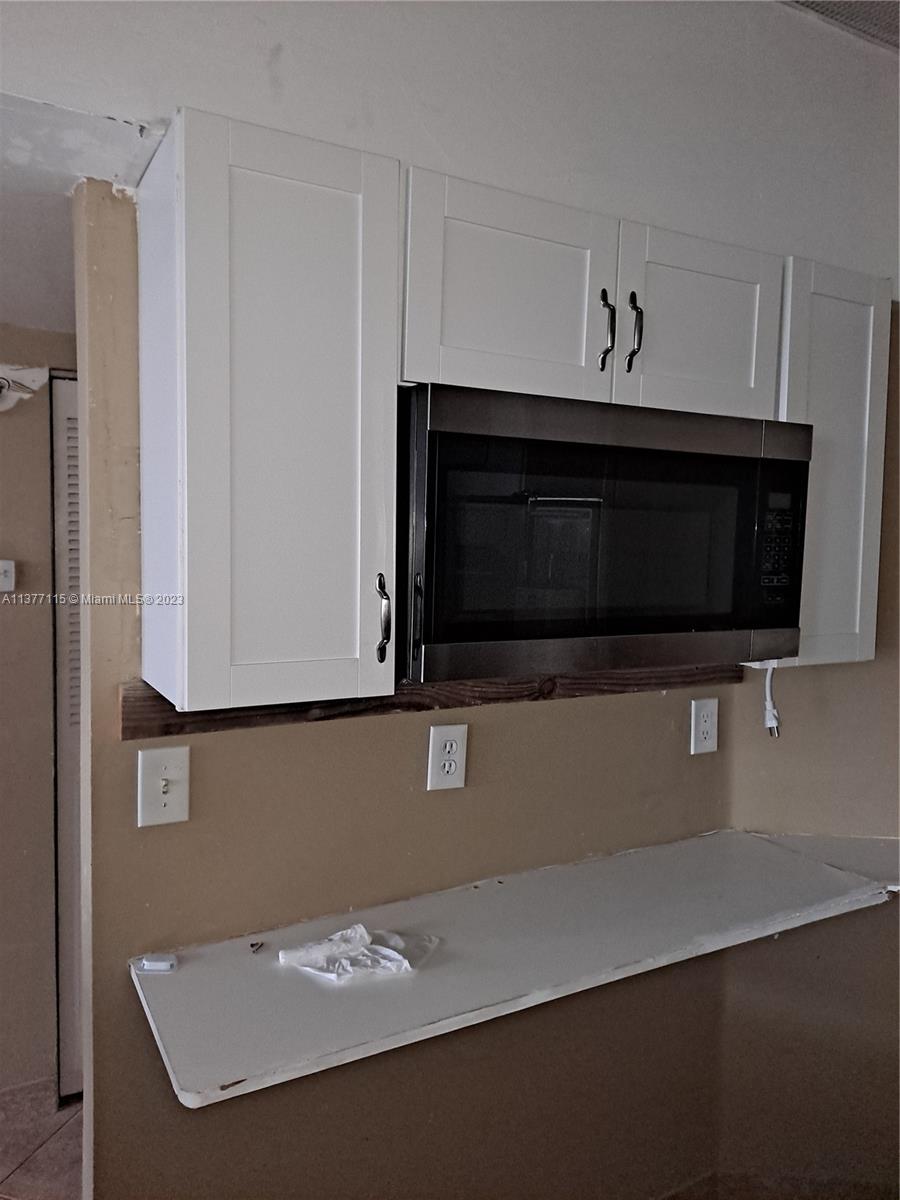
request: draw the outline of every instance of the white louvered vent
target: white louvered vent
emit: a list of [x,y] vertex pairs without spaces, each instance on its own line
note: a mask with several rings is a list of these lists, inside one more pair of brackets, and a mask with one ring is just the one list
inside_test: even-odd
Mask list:
[[[65,540],[63,549],[65,581],[58,580],[57,589],[80,595],[80,519],[79,496],[78,431],[77,416],[66,416],[65,421],[65,459],[64,468]],[[77,730],[79,725],[81,685],[80,642],[80,605],[66,604],[64,617],[66,668],[66,706],[69,724]]]
[[[80,992],[81,891],[80,886],[80,786],[81,604],[64,603],[55,606],[56,672],[56,787],[57,821],[59,1063],[61,1095],[70,1095],[82,1089]],[[54,562],[56,594],[81,597],[80,551],[79,432],[76,384],[73,380],[52,380],[55,557]]]
[[833,0],[793,0],[793,6],[806,9],[856,35],[884,46],[898,49],[898,29],[900,25],[900,6],[893,0]]

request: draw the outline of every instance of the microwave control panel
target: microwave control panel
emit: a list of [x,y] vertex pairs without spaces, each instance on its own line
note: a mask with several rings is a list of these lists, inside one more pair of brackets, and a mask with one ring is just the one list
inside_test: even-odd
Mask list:
[[791,493],[773,491],[769,493],[762,511],[760,534],[759,569],[763,604],[767,606],[779,606],[787,603],[800,582],[800,552],[802,545],[802,528],[798,529],[801,513],[797,513]]

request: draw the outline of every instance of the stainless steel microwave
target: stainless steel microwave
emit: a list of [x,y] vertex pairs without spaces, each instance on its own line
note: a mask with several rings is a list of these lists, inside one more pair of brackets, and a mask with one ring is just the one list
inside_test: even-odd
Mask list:
[[438,385],[401,389],[398,573],[399,624],[406,637],[401,674],[420,682],[589,672],[603,669],[735,663],[795,655],[798,649],[803,542],[812,427],[806,425],[694,414]]

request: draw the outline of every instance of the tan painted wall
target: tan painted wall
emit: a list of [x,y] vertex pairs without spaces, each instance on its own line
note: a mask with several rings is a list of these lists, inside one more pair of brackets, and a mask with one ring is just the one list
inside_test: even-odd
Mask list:
[[898,305],[893,304],[876,654],[873,662],[776,671],[776,700],[783,722],[781,739],[772,740],[762,726],[763,672],[748,671],[743,685],[731,690],[723,720],[726,733],[723,745],[730,765],[730,821],[737,827],[761,831],[893,836],[900,834],[898,791],[898,554],[900,543],[898,516],[898,410],[900,406],[900,358],[898,354]]
[[[650,1197],[713,1167],[719,1142],[717,1096],[725,1080],[728,1163],[760,1162],[764,1137],[745,1114],[763,1087],[778,1087],[778,1061],[754,1078],[755,1053],[742,1053],[746,1017],[754,1014],[758,987],[774,998],[765,1019],[777,1024],[783,1008],[814,1029],[795,1056],[795,1080],[816,1080],[822,1044],[845,1027],[828,1019],[828,969],[820,964],[829,927],[793,935],[794,956],[779,954],[779,942],[674,968],[198,1112],[184,1110],[176,1102],[126,974],[125,960],[140,951],[220,936],[450,885],[477,877],[695,833],[726,821],[729,787],[743,797],[734,762],[754,763],[756,726],[730,723],[754,685],[723,691],[723,753],[692,761],[686,753],[689,692],[578,700],[446,714],[470,724],[470,783],[459,797],[434,799],[421,789],[428,713],[195,736],[192,745],[191,821],[181,826],[135,829],[135,746],[116,741],[116,685],[138,673],[139,613],[129,608],[86,610],[84,644],[91,663],[88,830],[92,861],[88,898],[93,1002],[91,1024],[94,1097],[86,1136],[97,1198],[280,1197],[292,1193],[300,1176],[311,1195],[339,1200],[376,1196],[427,1200],[554,1196],[563,1171],[567,1196]],[[133,592],[138,584],[137,402],[134,215],[130,200],[91,182],[75,198],[82,415],[87,433],[88,589]],[[892,676],[879,664],[837,669],[837,680],[860,673],[886,690]],[[784,763],[799,752],[790,698],[785,695]],[[842,1103],[842,1075],[829,1073],[828,1110]],[[792,964],[807,960],[820,975],[798,984]],[[861,687],[858,694],[877,711],[891,696]],[[718,1062],[721,1030],[740,1069]],[[730,1009],[722,1022],[722,971],[728,968]],[[818,789],[798,768],[797,783],[804,796]],[[836,794],[827,801],[836,815],[847,796]],[[883,917],[870,935],[883,946]],[[862,1000],[851,986],[845,1006]],[[746,1124],[747,1141],[731,1139]]]
[[[898,898],[885,904],[731,950],[722,956],[724,987],[721,1032],[722,1064],[720,1166],[724,1171],[784,1178],[843,1181],[881,1186],[885,1198],[898,1195],[898,1058],[900,1054],[900,1006],[898,1002]],[[848,1190],[827,1195],[856,1195]]]
[[[0,910],[0,1089],[52,1076],[56,1069],[54,854],[52,609],[48,606],[0,605]],[[51,460],[49,388],[0,415],[0,557],[17,559],[17,592],[51,592]],[[74,368],[74,339],[71,335],[31,330],[0,324],[0,361],[68,369]]]
[[[500,1023],[194,1113],[175,1101],[127,975],[125,959],[136,953],[395,898],[483,876],[696,833],[722,824],[725,770],[722,756],[692,759],[687,755],[689,693],[561,701],[445,714],[471,725],[467,790],[447,800],[423,791],[427,713],[192,737],[191,820],[182,826],[135,828],[135,745],[116,741],[116,687],[139,672],[137,611],[99,607],[84,611],[83,643],[90,658],[90,810],[94,1108],[92,1145],[97,1197],[284,1197],[301,1173],[316,1197],[546,1196],[562,1163],[572,1180],[615,1178],[619,1200],[661,1192],[711,1166],[714,1155],[715,965],[667,973]],[[88,589],[97,592],[138,590],[137,392],[134,212],[130,201],[91,181],[75,196],[81,413],[87,432]],[[346,1170],[327,1167],[347,1138],[353,1144]],[[266,1187],[247,1183],[257,1170]]]

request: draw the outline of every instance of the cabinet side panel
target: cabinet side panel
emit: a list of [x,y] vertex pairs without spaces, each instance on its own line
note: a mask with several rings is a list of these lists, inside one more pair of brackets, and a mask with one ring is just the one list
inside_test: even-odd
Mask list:
[[[179,388],[177,315],[176,184],[176,129],[172,127],[145,173],[138,191],[140,361],[140,448],[142,593],[179,597],[182,591],[179,546],[178,409]],[[178,603],[152,603],[142,607],[142,677],[177,706],[181,698],[179,663],[183,607]]]

